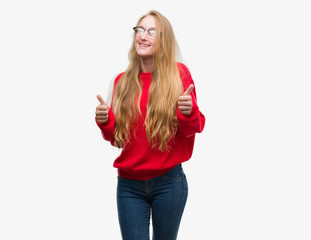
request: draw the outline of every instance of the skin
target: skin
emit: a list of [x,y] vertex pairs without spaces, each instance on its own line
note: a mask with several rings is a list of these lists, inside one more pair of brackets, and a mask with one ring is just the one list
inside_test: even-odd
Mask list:
[[[143,72],[152,72],[154,65],[153,55],[155,52],[158,39],[157,37],[151,38],[148,37],[148,33],[146,30],[145,32],[142,36],[136,35],[135,40],[135,47],[138,55],[140,56],[141,68]],[[141,21],[138,26],[140,26],[146,29],[156,29],[156,21],[154,17],[152,16],[145,16]]]
[[[136,35],[135,40],[135,47],[138,55],[140,56],[142,72],[151,72],[154,66],[153,55],[155,52],[158,39],[156,37],[152,39],[148,38],[148,33],[146,30],[143,35],[139,36]],[[191,114],[193,104],[191,95],[190,95],[194,88],[192,83],[179,99],[178,102],[178,106],[179,110],[182,114],[187,115]],[[96,113],[95,111],[97,121],[102,124],[108,121],[108,116],[109,106],[105,102],[101,96],[102,95],[97,95],[97,98],[100,104],[96,108]],[[154,16],[147,16],[140,20],[142,21],[138,24],[146,29],[152,29],[152,28],[156,29],[156,22]]]
[[105,102],[101,96],[102,95],[97,95],[97,98],[100,103],[96,108],[96,113],[95,111],[97,122],[102,124],[106,122],[107,122],[108,118],[108,114],[109,108],[107,104]]
[[192,104],[192,99],[191,95],[190,95],[194,88],[194,86],[192,83],[184,93],[183,95],[179,97],[178,103],[178,107],[180,112],[185,115],[190,115],[192,110],[192,108],[193,102]]

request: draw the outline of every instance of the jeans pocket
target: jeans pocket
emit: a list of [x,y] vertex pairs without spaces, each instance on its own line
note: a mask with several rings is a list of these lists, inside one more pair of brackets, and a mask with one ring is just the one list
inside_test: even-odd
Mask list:
[[176,166],[176,167],[169,171],[163,174],[162,176],[166,179],[174,181],[182,180],[183,172],[181,165],[180,164]]

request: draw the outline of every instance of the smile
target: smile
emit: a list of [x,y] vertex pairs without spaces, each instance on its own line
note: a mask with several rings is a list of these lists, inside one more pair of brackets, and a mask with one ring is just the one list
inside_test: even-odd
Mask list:
[[149,47],[151,46],[146,44],[140,43],[138,44],[142,47]]

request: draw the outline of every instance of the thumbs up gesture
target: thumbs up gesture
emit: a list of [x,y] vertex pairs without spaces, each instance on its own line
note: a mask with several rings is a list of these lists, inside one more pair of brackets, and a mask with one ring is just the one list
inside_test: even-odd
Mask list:
[[194,87],[194,86],[192,83],[184,93],[183,95],[179,97],[178,104],[179,109],[181,113],[185,115],[189,115],[191,113],[192,109],[192,104],[193,106],[192,99],[190,93],[193,91]]
[[97,95],[97,99],[98,99],[100,103],[96,108],[96,113],[95,111],[97,122],[100,123],[105,123],[108,119],[108,114],[109,108],[107,104],[105,102],[101,96],[102,95]]

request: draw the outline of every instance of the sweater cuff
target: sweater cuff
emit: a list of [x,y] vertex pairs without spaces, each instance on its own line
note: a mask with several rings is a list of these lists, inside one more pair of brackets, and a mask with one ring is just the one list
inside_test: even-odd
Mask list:
[[191,113],[189,115],[185,115],[180,112],[179,107],[177,110],[177,117],[179,120],[187,122],[187,121],[191,121],[194,116],[197,116],[197,114],[199,111],[199,109],[197,105],[195,103],[192,108]]

